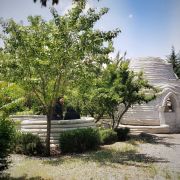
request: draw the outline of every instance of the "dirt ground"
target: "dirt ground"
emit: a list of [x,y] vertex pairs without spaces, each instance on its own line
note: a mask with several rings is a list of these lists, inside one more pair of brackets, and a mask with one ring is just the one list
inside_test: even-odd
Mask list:
[[180,134],[173,134],[155,135],[143,134],[140,136],[133,136],[128,142],[117,142],[111,145],[102,146],[98,151],[88,152],[83,154],[61,155],[57,157],[46,158],[30,157],[22,155],[11,155],[12,162],[10,168],[5,173],[4,177],[0,178],[5,180],[9,179],[16,180],[37,180],[41,179],[64,180],[87,180],[97,179],[108,180],[145,180],[151,179],[156,180],[171,180],[180,180]]
[[151,143],[150,141],[149,144],[147,139],[147,143],[143,143],[139,145],[139,152],[145,154],[150,155],[148,156],[153,156],[157,158],[157,162],[155,162],[158,166],[163,167],[163,166],[167,166],[172,169],[170,170],[179,171],[180,173],[180,134],[161,134],[157,135],[158,134],[154,135],[154,141],[153,139]]

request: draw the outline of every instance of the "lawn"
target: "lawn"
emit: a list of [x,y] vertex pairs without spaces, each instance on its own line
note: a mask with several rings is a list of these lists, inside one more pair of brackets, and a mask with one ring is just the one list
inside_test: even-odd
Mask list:
[[163,166],[162,168],[155,163],[162,161],[159,158],[153,157],[140,153],[139,145],[142,141],[135,140],[131,140],[126,142],[117,142],[111,145],[107,145],[103,146],[97,151],[93,151],[82,154],[74,154],[62,155],[54,157],[48,158],[33,157],[29,157],[22,155],[11,155],[12,162],[11,166],[6,172],[6,177],[0,179],[32,179],[53,179],[57,180],[62,179],[84,179],[125,179],[125,180],[130,179],[180,179],[180,173],[172,171],[168,166]]

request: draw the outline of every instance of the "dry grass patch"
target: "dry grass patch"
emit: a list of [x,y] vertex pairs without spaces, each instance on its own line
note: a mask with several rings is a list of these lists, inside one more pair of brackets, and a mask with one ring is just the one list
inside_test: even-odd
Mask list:
[[169,177],[167,172],[165,177],[161,171],[152,163],[158,161],[158,159],[151,157],[138,153],[138,146],[130,142],[124,142],[122,143],[118,142],[111,145],[102,146],[98,151],[93,151],[82,154],[70,154],[62,156],[51,158],[41,158],[29,157],[17,155],[13,155],[12,158],[13,162],[12,167],[5,173],[9,173],[9,179],[14,178],[19,179],[23,177],[25,179],[39,179],[37,178],[46,179],[60,180],[67,179],[76,179],[80,180],[93,179],[129,179],[153,179],[157,177],[161,177],[166,178]]

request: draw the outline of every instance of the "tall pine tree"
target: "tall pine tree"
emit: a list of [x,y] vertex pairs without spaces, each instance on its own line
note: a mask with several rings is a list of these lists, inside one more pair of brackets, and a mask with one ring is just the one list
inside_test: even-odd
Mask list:
[[174,46],[172,46],[171,51],[171,53],[168,57],[168,62],[172,64],[174,72],[178,77],[179,79],[180,77],[180,55],[178,54],[176,54]]

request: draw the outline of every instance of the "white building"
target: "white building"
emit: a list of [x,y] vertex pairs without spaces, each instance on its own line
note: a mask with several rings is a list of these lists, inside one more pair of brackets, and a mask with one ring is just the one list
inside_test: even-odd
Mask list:
[[129,109],[127,113],[124,116],[121,122],[121,127],[123,126],[130,127],[132,131],[140,132],[163,133],[169,133],[180,132],[180,81],[174,73],[173,70],[172,65],[163,59],[151,57],[143,58],[135,59],[131,60],[130,64],[130,68],[136,72],[143,71],[145,77],[149,82],[151,84],[161,89],[161,92],[158,94],[156,99],[146,104],[139,105],[135,105],[134,107]]

